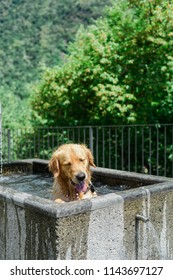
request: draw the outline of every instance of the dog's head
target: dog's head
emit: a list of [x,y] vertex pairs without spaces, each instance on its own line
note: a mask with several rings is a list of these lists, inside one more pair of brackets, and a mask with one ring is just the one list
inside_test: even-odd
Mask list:
[[72,185],[74,185],[78,192],[84,192],[86,187],[85,181],[86,182],[90,181],[90,171],[89,167],[91,166],[95,167],[93,156],[91,152],[85,145],[75,144],[66,144],[61,146],[53,153],[52,159],[51,157],[49,164],[49,169],[53,174],[55,178],[62,177],[60,178],[65,180],[65,181],[69,180]]

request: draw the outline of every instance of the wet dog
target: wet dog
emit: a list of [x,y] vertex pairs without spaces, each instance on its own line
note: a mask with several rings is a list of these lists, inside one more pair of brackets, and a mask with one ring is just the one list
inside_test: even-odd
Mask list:
[[64,144],[57,149],[53,154],[49,162],[49,170],[53,173],[54,177],[53,192],[53,199],[57,202],[66,202],[86,198],[96,196],[96,193],[92,186],[91,181],[91,173],[90,166],[96,167],[94,163],[93,156],[91,152],[85,145],[81,144]]

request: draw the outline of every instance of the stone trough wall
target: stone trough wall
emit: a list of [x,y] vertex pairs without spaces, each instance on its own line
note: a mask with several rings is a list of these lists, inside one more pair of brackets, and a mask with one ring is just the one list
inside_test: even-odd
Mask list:
[[[115,170],[101,168],[93,169],[93,181],[100,181],[109,185],[122,184],[128,184],[129,190],[102,195],[95,198],[73,202],[58,204],[50,200],[42,198],[25,193],[19,192],[0,186],[0,259],[108,259],[126,259],[130,260],[137,259],[173,259],[173,180],[168,178],[140,174]],[[18,162],[11,164],[16,171],[16,166],[23,169],[27,166],[28,172],[48,172],[47,165],[47,161],[37,159]],[[11,167],[6,165],[6,170]],[[146,218],[146,221],[139,218]]]

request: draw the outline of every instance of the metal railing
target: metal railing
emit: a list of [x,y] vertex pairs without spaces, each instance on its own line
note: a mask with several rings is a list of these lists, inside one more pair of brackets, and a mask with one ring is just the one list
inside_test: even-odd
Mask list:
[[94,155],[96,165],[102,167],[139,172],[157,175],[173,177],[173,124],[165,124],[161,125],[139,125],[107,126],[86,126],[64,127],[47,128],[21,129],[15,130],[7,129],[3,129],[2,142],[3,140],[3,161],[9,162],[14,160],[30,158],[34,158],[49,159],[53,151],[60,145],[64,143],[85,143],[92,151]]

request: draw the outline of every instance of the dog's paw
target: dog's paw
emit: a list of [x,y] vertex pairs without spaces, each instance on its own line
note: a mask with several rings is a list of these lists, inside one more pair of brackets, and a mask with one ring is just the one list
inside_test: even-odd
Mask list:
[[60,203],[64,203],[64,201],[62,199],[58,198],[59,199],[55,199],[54,202]]
[[78,194],[79,198],[79,199],[83,199],[84,195],[84,194],[85,193],[81,192]]

